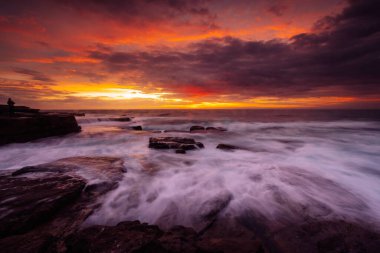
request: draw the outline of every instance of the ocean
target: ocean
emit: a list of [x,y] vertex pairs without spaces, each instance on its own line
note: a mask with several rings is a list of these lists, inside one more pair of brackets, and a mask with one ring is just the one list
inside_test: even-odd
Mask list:
[[[223,209],[219,217],[237,217],[248,210],[269,221],[285,222],[303,219],[340,219],[356,222],[366,222],[380,228],[380,111],[376,110],[114,110],[100,111],[85,111],[86,117],[76,117],[82,128],[82,132],[61,137],[46,138],[27,143],[0,146],[0,170],[9,170],[53,161],[62,158],[76,156],[109,156],[122,158],[127,172],[117,188],[101,199],[100,208],[87,219],[86,224],[100,224],[113,225],[125,220],[138,220],[166,228],[176,225],[184,225],[198,229],[202,228],[202,214],[219,205]],[[163,136],[190,137],[204,144],[205,148],[177,155],[173,150],[157,150],[148,148],[149,138]],[[227,128],[225,132],[190,133],[189,128],[194,125]],[[219,150],[215,147],[221,143],[234,145],[242,148],[232,151]],[[120,122],[109,120],[117,117],[132,117],[131,122]],[[142,125],[143,131],[133,131],[130,126]]]

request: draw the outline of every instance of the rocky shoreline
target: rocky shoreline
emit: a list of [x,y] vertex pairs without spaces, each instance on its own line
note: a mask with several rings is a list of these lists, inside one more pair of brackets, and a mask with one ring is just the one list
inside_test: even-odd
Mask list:
[[146,252],[254,252],[365,252],[377,252],[380,247],[380,236],[378,232],[342,220],[326,221],[308,220],[274,229],[253,213],[247,213],[238,217],[222,218],[217,216],[225,203],[210,203],[210,212],[203,214],[204,226],[199,230],[178,226],[165,231],[157,226],[134,221],[125,221],[113,226],[84,226],[84,221],[99,207],[101,199],[111,190],[116,188],[124,173],[128,173],[121,159],[112,157],[72,157],[41,165],[25,167],[14,171],[4,172],[0,175],[0,249],[4,252]]
[[11,117],[4,112],[0,115],[0,145],[3,145],[11,143],[21,143],[47,137],[65,135],[71,133],[76,133],[82,131],[76,120],[74,114],[66,113],[43,113],[36,109],[26,109],[22,107],[24,109],[19,112],[15,112]]
[[[133,221],[124,221],[114,226],[90,225],[86,223],[87,218],[99,208],[107,193],[117,188],[125,173],[128,173],[122,159],[115,157],[69,157],[45,164],[24,167],[19,169],[0,173],[0,251],[16,253],[49,252],[114,252],[191,253],[195,252],[256,253],[271,252],[276,253],[313,252],[320,253],[324,252],[335,253],[347,252],[374,253],[380,249],[380,232],[369,226],[356,224],[343,220],[318,220],[308,217],[302,217],[297,221],[281,223],[270,221],[249,209],[237,217],[221,217],[221,213],[229,204],[234,196],[222,193],[216,200],[211,200],[198,208],[199,212],[196,218],[198,225],[192,228],[177,226],[170,228]],[[46,137],[78,132],[81,130],[74,116],[85,116],[71,113],[45,113],[22,107],[23,112],[18,112],[12,117],[0,115],[0,145],[15,142],[24,142]],[[148,148],[160,150],[173,150],[179,154],[204,149],[204,144],[192,138],[160,136],[150,138]],[[218,134],[228,131],[224,128],[214,127],[192,126],[187,133],[211,133]],[[224,151],[245,150],[244,148],[222,142],[214,148]],[[107,120],[125,122],[132,120],[128,117],[106,119]],[[130,126],[133,131],[142,131],[142,126]],[[155,224],[164,225],[165,216]],[[294,213],[295,217],[303,214]]]

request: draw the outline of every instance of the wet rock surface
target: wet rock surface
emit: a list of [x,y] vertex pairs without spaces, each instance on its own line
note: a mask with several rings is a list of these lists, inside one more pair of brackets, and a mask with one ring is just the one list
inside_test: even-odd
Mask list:
[[4,116],[0,116],[0,145],[17,142],[16,143],[32,141],[33,140],[46,137],[57,136],[73,133],[80,132],[81,128],[78,124],[74,116],[70,114],[48,113],[16,113],[13,117]]
[[363,227],[353,224],[340,220],[342,221],[315,221],[305,223],[298,226],[288,227],[277,232],[272,235],[273,240],[280,252],[301,252],[320,253],[324,252],[328,253],[351,252],[377,252],[380,248],[380,237],[378,233],[369,230]]
[[25,232],[50,218],[60,209],[69,203],[75,200],[80,195],[86,184],[84,180],[64,175],[58,175],[39,178],[11,177],[1,176],[0,179],[1,188],[0,195],[1,202],[0,207],[2,214],[0,220],[0,236],[3,237],[7,235],[19,234]]
[[[67,238],[66,243],[70,252],[145,252],[154,253],[158,252],[189,253],[215,253],[224,252],[228,253],[237,252],[246,253],[250,252],[253,253],[266,252],[262,244],[255,238],[245,238],[245,245],[239,245],[242,241],[236,234],[228,236],[220,237],[215,234],[203,235],[196,233],[193,229],[180,226],[174,227],[167,231],[163,231],[156,226],[150,225],[136,221],[121,222],[116,226],[112,227],[102,226],[94,226],[83,230]],[[124,238],[121,240],[116,238]]]
[[[193,139],[189,138],[175,137],[151,137],[149,140],[149,148],[158,149],[170,149],[181,150],[185,151],[198,149],[204,147],[203,143],[197,142]],[[181,152],[183,151],[179,151],[177,152]]]
[[11,173],[1,173],[0,178],[0,247],[2,252],[67,252],[64,243],[64,238],[73,232],[78,230],[83,222],[98,206],[98,200],[102,195],[116,186],[123,173],[121,160],[117,158],[105,157],[74,157],[60,160],[56,162],[35,166],[26,167]]

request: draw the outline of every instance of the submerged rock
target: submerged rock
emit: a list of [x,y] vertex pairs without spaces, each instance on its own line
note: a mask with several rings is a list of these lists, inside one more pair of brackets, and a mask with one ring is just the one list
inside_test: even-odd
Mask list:
[[190,132],[196,132],[200,133],[205,132],[223,132],[227,131],[227,129],[222,127],[206,127],[195,125],[197,126],[193,126],[190,128]]
[[142,126],[132,126],[132,129],[136,131],[142,131],[142,129],[143,131]]
[[121,117],[117,118],[99,118],[96,120],[101,121],[112,121],[123,122],[127,122],[131,121],[131,118],[129,117]]
[[177,149],[175,152],[175,153],[180,154],[186,154],[186,150],[181,149]]
[[13,117],[0,117],[0,145],[17,142],[26,142],[41,138],[47,137],[64,135],[66,134],[80,132],[81,128],[78,124],[74,116],[70,114],[46,113],[38,113],[34,114],[29,114],[26,116],[20,116],[17,114]]
[[218,144],[216,148],[219,149],[225,150],[229,150],[229,151],[231,150],[242,149],[238,147],[233,145],[227,144]]
[[204,148],[205,147],[203,143],[199,142],[196,142],[196,146],[199,148]]
[[206,131],[219,132],[223,132],[227,131],[227,129],[222,127],[206,127]]
[[160,149],[168,149],[185,150],[183,151],[190,150],[194,150],[199,148],[204,147],[202,143],[198,142],[197,142],[193,139],[189,138],[175,137],[153,137],[149,139],[149,148]]
[[204,131],[205,129],[205,127],[201,126],[196,126],[198,125],[194,126],[191,126],[190,131],[190,132],[197,131]]
[[113,119],[111,120],[115,121],[123,122],[127,122],[131,121],[131,118],[127,117],[122,117]]

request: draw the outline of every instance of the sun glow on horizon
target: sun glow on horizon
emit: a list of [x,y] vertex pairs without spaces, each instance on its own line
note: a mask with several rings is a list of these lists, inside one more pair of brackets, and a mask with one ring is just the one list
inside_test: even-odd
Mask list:
[[117,88],[109,88],[99,91],[78,92],[70,95],[75,97],[90,98],[97,98],[107,100],[126,100],[139,98],[140,99],[150,99],[159,100],[163,98],[161,96],[171,94],[169,93],[146,93],[142,91],[133,89]]

